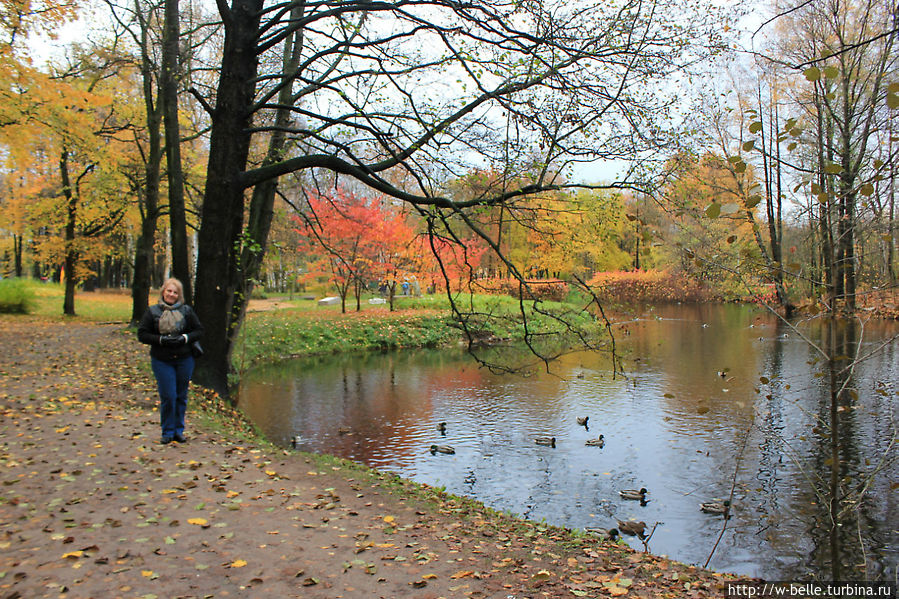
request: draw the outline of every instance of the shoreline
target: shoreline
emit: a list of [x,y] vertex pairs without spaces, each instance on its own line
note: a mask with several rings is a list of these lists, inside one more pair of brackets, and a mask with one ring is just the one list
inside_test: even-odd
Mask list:
[[[98,589],[118,588],[121,597],[147,597],[151,595],[322,597],[549,597],[627,594],[639,597],[677,596],[720,597],[726,581],[746,580],[646,554],[578,532],[527,521],[490,510],[481,503],[333,457],[290,452],[273,447],[248,428],[248,421],[214,395],[194,388],[189,411],[191,434],[188,444],[161,447],[156,443],[155,396],[144,350],[130,332],[114,325],[51,322],[3,316],[1,338],[8,363],[0,392],[5,470],[0,505],[5,549],[0,560],[0,587],[6,595],[89,597]],[[284,563],[297,564],[288,575]]]

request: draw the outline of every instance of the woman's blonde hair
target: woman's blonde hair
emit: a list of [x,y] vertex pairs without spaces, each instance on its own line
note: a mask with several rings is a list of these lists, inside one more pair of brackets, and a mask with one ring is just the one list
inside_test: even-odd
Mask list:
[[160,289],[160,299],[164,302],[164,290],[170,285],[174,286],[177,290],[178,294],[178,301],[183,301],[184,298],[183,285],[179,279],[172,277],[166,280],[163,284]]

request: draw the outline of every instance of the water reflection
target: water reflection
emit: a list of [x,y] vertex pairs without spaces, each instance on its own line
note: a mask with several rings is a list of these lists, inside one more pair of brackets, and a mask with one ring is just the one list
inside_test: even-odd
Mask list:
[[[895,343],[847,371],[847,360],[823,361],[815,345],[831,356],[866,355],[898,331],[895,322],[827,329],[823,321],[801,327],[814,346],[762,312],[731,306],[680,306],[655,309],[618,328],[618,339],[625,358],[626,376],[614,376],[607,358],[594,354],[575,354],[560,360],[553,373],[522,377],[494,375],[475,366],[461,351],[422,351],[306,359],[257,369],[244,378],[239,405],[276,442],[286,444],[293,435],[302,435],[306,449],[340,455],[479,499],[496,508],[570,527],[612,527],[616,520],[634,518],[657,526],[650,549],[690,563],[706,563],[725,520],[699,512],[700,502],[733,496],[734,512],[708,566],[771,579],[824,578],[893,578],[899,543],[893,526],[899,514],[890,484],[897,479],[894,409],[899,366]],[[617,489],[648,487],[648,505],[619,499]],[[556,449],[534,444],[537,434],[557,437]],[[432,443],[454,446],[455,455],[430,454]],[[583,445],[600,433],[606,438],[604,448]],[[589,430],[575,420],[588,414]],[[831,430],[839,441],[835,455]]]

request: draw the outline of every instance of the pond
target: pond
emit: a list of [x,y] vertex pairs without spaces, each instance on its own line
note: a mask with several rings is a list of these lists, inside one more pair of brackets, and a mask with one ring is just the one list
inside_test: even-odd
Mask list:
[[[460,350],[432,350],[347,355],[295,360],[254,369],[243,377],[238,404],[272,441],[285,445],[300,435],[303,449],[340,456],[477,499],[494,508],[572,528],[616,526],[616,519],[646,521],[649,551],[685,562],[772,580],[894,580],[899,553],[897,492],[896,413],[899,378],[899,324],[879,320],[827,328],[821,319],[801,324],[794,330],[760,309],[745,306],[679,305],[644,309],[636,320],[614,327],[625,374],[613,372],[608,355],[582,352],[563,357],[551,370],[525,376],[491,374]],[[699,503],[733,497],[730,519],[701,512]],[[619,489],[648,488],[646,504],[620,499]],[[817,350],[864,357],[847,370],[845,360],[824,361]],[[829,508],[834,489],[841,500],[836,527]],[[452,445],[455,455],[429,452],[431,444]],[[535,444],[536,436],[555,436],[555,448]],[[831,388],[846,387],[838,403],[831,404]],[[584,445],[602,433],[604,447]],[[634,548],[644,548],[638,537],[624,537]],[[838,446],[831,444],[832,423],[836,422]],[[589,416],[586,427],[576,421]]]

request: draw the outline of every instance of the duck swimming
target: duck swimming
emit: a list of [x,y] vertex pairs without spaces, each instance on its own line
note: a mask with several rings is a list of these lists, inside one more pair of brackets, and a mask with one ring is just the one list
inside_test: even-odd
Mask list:
[[601,433],[596,439],[588,439],[585,443],[586,446],[595,446],[600,448],[604,447],[604,438]]
[[555,437],[540,436],[535,439],[535,443],[538,445],[547,446],[555,448],[556,446],[556,441]]
[[430,452],[433,454],[441,453],[444,454],[455,454],[455,449],[450,446],[443,446],[434,444],[430,446]]
[[620,490],[619,494],[622,499],[631,500],[638,500],[642,502],[645,501],[645,496],[648,491],[646,488],[642,488],[638,490],[632,489],[628,489]]
[[586,416],[582,417],[578,417],[576,418],[577,424],[582,426],[586,426],[589,419],[589,416]]
[[701,511],[711,514],[720,515],[727,515],[730,507],[730,501],[727,500],[722,502],[705,502],[700,504]]
[[634,536],[644,537],[645,529],[645,522],[639,521],[622,521],[618,520],[618,528],[621,533]]

